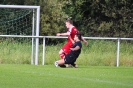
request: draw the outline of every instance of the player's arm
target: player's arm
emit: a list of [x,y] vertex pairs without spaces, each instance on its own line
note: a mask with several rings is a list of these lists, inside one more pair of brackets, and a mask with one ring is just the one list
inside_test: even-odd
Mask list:
[[80,48],[81,47],[77,46],[74,48],[69,48],[73,51],[76,51],[80,49]]
[[55,35],[60,36],[66,36],[71,35],[67,32],[65,33],[58,33]]
[[88,45],[88,43],[83,37],[82,35],[82,40],[84,43],[84,44]]

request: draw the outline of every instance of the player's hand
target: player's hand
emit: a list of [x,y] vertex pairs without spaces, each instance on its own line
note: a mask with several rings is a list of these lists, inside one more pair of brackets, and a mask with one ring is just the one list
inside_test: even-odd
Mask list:
[[70,48],[70,50],[74,51],[74,48]]
[[85,40],[84,43],[87,47],[88,43],[87,40],[86,42]]
[[56,36],[60,36],[60,33],[57,33]]

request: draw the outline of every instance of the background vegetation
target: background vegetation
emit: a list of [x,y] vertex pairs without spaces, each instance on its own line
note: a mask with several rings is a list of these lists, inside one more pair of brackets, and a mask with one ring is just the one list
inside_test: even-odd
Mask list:
[[[133,1],[131,0],[66,0],[27,0],[17,0],[19,1],[11,0],[0,0],[0,4],[9,5],[39,5],[41,8],[41,14],[40,31],[40,35],[44,36],[51,35],[56,35],[57,32],[66,32],[67,30],[65,26],[64,22],[66,18],[71,17],[74,22],[74,25],[87,37],[129,37],[133,38]],[[83,51],[83,52],[77,63],[82,64],[86,62],[86,65],[115,65],[116,59],[116,42],[112,41],[89,41],[89,46],[84,46]],[[19,57],[14,63],[30,63],[30,59],[27,60],[29,61],[25,61],[26,59],[24,58],[30,58],[30,54],[26,54],[31,52],[30,51],[31,46],[29,45],[28,44],[28,48],[24,49],[25,43],[24,46],[21,42],[11,45],[5,41],[1,41],[3,42],[1,49],[2,49],[7,53],[10,54],[9,57],[4,56],[3,52],[1,52],[1,56],[2,56],[0,59],[1,63],[6,62],[8,58],[12,58],[13,59],[18,57],[14,55],[22,56],[21,61]],[[59,46],[63,45],[64,41],[61,45],[57,43],[63,41],[54,39],[47,39],[47,50],[46,48],[47,57],[46,64],[53,64],[54,60],[60,59],[57,55],[60,48]],[[123,41],[121,45],[121,55],[120,57],[121,65],[131,66],[133,65],[132,52],[132,41]],[[16,50],[18,49],[16,48],[21,48],[23,49],[19,51],[15,53],[13,51],[11,56],[11,51],[7,47],[12,48]],[[24,55],[20,55],[21,53],[20,51],[27,51]],[[51,49],[55,49],[55,51],[50,51]],[[52,59],[54,55],[55,59]],[[4,19],[2,18],[2,16],[0,20]],[[42,46],[41,48],[40,46],[40,51],[42,48]],[[3,61],[3,58],[7,58],[5,59]],[[6,48],[3,49],[3,47],[6,47]],[[41,46],[41,42],[40,45]]]
[[[82,51],[79,57],[76,62],[79,66],[116,66],[116,62],[117,48],[117,41],[107,40],[88,40],[89,44],[88,46],[83,45]],[[26,43],[28,42],[23,43],[13,42],[8,41],[4,41],[0,43],[0,50],[1,48],[0,57],[0,64],[31,64],[31,55],[32,47],[31,43]],[[120,45],[120,64],[118,65],[123,66],[133,66],[133,58],[132,60],[133,54],[133,48],[132,44],[122,41]],[[60,49],[62,45],[63,47],[64,42],[61,43],[56,44],[47,44],[45,50],[45,65],[53,65],[53,64],[55,61],[60,59],[58,53]],[[42,51],[43,47],[40,43],[39,50],[39,65],[42,65]],[[56,40],[58,40],[57,38]]]
[[17,1],[11,0],[2,0],[4,1],[0,1],[1,4],[8,4],[27,5],[37,5],[41,6],[41,30],[40,35],[54,35],[58,32],[65,32],[66,30],[64,23],[63,24],[64,20],[68,17],[70,17],[73,19],[74,23],[74,24],[80,31],[84,33],[85,36],[96,36],[106,37],[104,36],[111,37],[133,37],[133,30],[132,32],[133,24],[133,1],[131,0],[66,0],[68,1],[62,0],[27,0],[21,0]]

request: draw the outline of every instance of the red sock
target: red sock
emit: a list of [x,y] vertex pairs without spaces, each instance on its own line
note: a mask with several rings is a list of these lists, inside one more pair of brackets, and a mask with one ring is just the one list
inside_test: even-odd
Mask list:
[[60,54],[61,59],[64,59],[65,55],[64,53],[62,54]]

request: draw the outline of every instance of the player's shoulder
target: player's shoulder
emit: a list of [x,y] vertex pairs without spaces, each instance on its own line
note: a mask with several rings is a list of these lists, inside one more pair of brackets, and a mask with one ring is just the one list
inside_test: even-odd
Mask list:
[[78,30],[74,25],[72,28],[73,31],[78,31]]
[[82,45],[81,41],[77,41],[79,42],[75,42],[78,44]]
[[72,28],[73,29],[77,29],[74,25]]
[[82,44],[79,40],[79,42],[76,42],[75,45],[80,47],[81,48],[82,48]]

